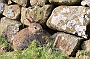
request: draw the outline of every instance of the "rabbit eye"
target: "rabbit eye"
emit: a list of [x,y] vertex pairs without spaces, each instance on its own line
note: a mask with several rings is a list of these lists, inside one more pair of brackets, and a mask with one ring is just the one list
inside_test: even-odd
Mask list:
[[35,29],[38,29],[36,28],[38,27],[34,26]]

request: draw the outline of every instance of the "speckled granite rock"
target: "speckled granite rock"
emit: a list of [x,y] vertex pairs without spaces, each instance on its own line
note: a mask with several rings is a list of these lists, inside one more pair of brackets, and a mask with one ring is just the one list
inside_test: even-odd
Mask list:
[[53,6],[51,5],[46,5],[42,7],[40,7],[38,6],[26,8],[22,7],[21,12],[21,22],[24,23],[24,20],[30,17],[32,17],[33,18],[35,22],[37,22],[41,24],[45,24],[45,23],[49,16],[52,11]]
[[3,15],[7,16],[6,17],[11,19],[15,19],[19,18],[20,12],[20,7],[17,5],[8,5],[10,6],[6,5],[5,4],[5,9],[3,13]]
[[80,43],[83,39],[79,37],[74,36],[69,34],[63,33],[59,33],[56,37],[54,43],[54,47],[58,48],[65,53],[69,55],[74,55],[77,50],[80,46]]
[[89,7],[75,6],[60,6],[56,8],[55,8],[52,13],[48,20],[47,21],[47,26],[52,29],[54,30],[63,31],[68,33],[77,34],[79,36],[83,36],[81,37],[87,38],[86,34],[85,33],[87,24],[88,24],[90,20],[90,15],[89,17],[90,13],[90,8]]
[[9,43],[10,41],[11,43],[14,38],[15,34],[19,31],[19,26],[22,24],[20,22],[9,19],[5,17],[3,17],[2,19],[1,17],[0,30],[0,37],[1,35],[4,39],[8,39]]
[[76,4],[80,3],[81,0],[49,0],[49,2],[57,4],[58,3],[60,5],[64,4],[65,5],[69,5]]
[[25,7],[29,5],[29,1],[31,0],[11,0],[14,2],[20,5]]
[[85,41],[82,45],[82,49],[88,51],[90,51],[90,40]]
[[81,3],[81,5],[85,6],[89,6],[90,8],[90,0],[83,0]]
[[44,6],[47,1],[48,3],[48,0],[30,0],[30,4],[33,6],[39,5],[40,6]]

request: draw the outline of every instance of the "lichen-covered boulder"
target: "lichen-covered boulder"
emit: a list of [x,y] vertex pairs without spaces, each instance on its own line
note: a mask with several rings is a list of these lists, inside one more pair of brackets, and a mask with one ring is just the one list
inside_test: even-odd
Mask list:
[[51,5],[46,5],[42,7],[40,7],[38,6],[26,8],[22,7],[21,12],[21,22],[24,23],[24,20],[31,17],[35,20],[33,21],[40,23],[42,26],[44,23],[44,26],[53,8],[53,6]]
[[85,6],[89,6],[90,8],[90,0],[83,0],[81,3],[81,5]]
[[82,49],[88,51],[90,51],[90,40],[86,40],[88,41],[84,41],[84,43],[82,45]]
[[58,34],[55,39],[53,47],[54,46],[56,48],[58,48],[63,52],[69,55],[73,55],[71,56],[75,55],[75,53],[80,46],[80,43],[83,39],[79,37],[74,36],[69,34],[63,33],[58,33]]
[[18,19],[20,14],[20,9],[19,5],[8,5],[10,6],[6,5],[5,4],[5,9],[3,13],[3,16],[4,14],[7,18],[14,19]]
[[90,13],[90,8],[89,7],[75,6],[60,6],[56,8],[55,8],[52,13],[48,20],[47,21],[47,26],[52,29],[55,30],[62,31],[73,34],[77,34],[77,35],[82,37],[87,38],[87,36],[85,32],[86,31],[86,27],[88,24],[90,20],[90,15],[89,17]]
[[48,3],[48,0],[30,0],[30,4],[33,6],[39,5],[40,6],[44,6],[47,1]]
[[64,5],[70,5],[77,4],[81,2],[81,0],[49,0],[50,3],[53,3],[61,5],[63,4]]
[[20,22],[9,19],[5,17],[3,17],[2,19],[1,17],[0,30],[0,37],[1,35],[3,39],[6,39],[10,42],[12,42],[16,33],[19,31],[19,26],[22,24]]
[[11,0],[14,2],[20,5],[25,7],[28,6],[29,6],[29,1],[31,0]]

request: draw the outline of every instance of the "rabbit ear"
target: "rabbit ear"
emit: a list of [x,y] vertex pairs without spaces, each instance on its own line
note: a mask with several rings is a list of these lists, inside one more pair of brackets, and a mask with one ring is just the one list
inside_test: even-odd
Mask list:
[[26,18],[24,21],[24,24],[29,26],[31,23],[34,23],[34,21],[32,17],[28,17],[30,18]]
[[25,18],[31,23],[35,22],[34,21],[32,17],[28,17],[30,18]]

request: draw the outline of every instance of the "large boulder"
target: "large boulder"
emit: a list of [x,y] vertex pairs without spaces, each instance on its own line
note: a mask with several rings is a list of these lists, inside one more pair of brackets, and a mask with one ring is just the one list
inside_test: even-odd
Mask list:
[[53,3],[61,5],[63,4],[64,5],[70,5],[77,4],[81,2],[81,0],[49,0],[50,3]]
[[29,1],[31,0],[11,0],[14,2],[20,5],[25,7],[28,6],[29,6]]
[[58,48],[63,52],[69,55],[73,55],[71,56],[75,55],[75,53],[78,49],[80,46],[81,42],[83,39],[79,37],[74,36],[69,34],[63,33],[58,33],[55,39],[53,46],[56,48]]
[[46,22],[49,17],[50,13],[51,14],[53,7],[52,5],[46,5],[42,7],[40,7],[38,6],[26,8],[22,7],[21,12],[21,22],[24,23],[24,20],[31,17],[33,18],[35,22],[37,22],[41,24],[44,24],[44,26]]
[[47,3],[45,2],[48,2],[48,0],[30,0],[30,4],[33,6],[40,5],[38,6],[43,6]]
[[8,5],[10,6],[6,5],[5,4],[5,9],[3,13],[3,16],[4,14],[7,18],[14,19],[18,19],[20,14],[20,9],[19,5]]
[[90,0],[83,0],[81,3],[81,5],[85,6],[89,6],[90,8]]
[[47,26],[52,29],[55,30],[62,31],[73,34],[77,34],[77,35],[82,37],[87,38],[85,31],[86,31],[86,28],[90,20],[90,15],[89,17],[90,13],[90,8],[89,7],[75,6],[60,6],[56,8],[55,8],[52,13],[48,20],[47,21]]
[[19,26],[22,24],[20,22],[9,19],[5,17],[3,17],[2,19],[1,17],[0,30],[0,37],[1,35],[3,39],[6,39],[10,42],[12,42],[16,33],[19,31]]

